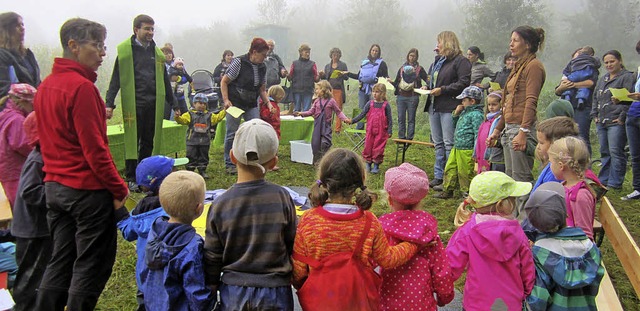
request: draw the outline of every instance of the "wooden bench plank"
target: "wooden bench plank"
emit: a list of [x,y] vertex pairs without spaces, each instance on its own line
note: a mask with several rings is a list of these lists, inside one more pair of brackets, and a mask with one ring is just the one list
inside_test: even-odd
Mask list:
[[12,220],[12,212],[9,201],[5,194],[1,184],[0,185],[0,224],[8,222]]
[[640,296],[640,265],[637,264],[640,262],[640,250],[607,197],[603,197],[599,211],[599,219],[614,250],[619,260],[637,295]]
[[436,146],[433,143],[420,141],[403,139],[396,138],[391,140],[395,143],[396,143],[396,155],[395,164],[397,167],[398,163],[398,156],[401,149],[402,149],[402,162],[403,164],[405,160],[405,156],[408,145],[414,144],[427,146],[432,148]]
[[603,278],[600,284],[599,291],[596,297],[596,305],[598,310],[606,310],[611,311],[624,310],[620,302],[614,287],[605,266],[605,273]]

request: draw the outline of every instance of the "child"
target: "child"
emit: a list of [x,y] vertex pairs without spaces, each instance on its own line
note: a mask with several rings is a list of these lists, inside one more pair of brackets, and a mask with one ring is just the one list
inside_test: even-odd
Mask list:
[[397,167],[386,170],[384,185],[392,213],[381,216],[380,221],[387,237],[391,245],[406,241],[418,244],[423,247],[418,253],[405,264],[393,269],[382,269],[383,282],[381,289],[381,310],[437,310],[437,306],[444,306],[453,300],[454,296],[453,282],[450,267],[437,228],[437,220],[429,213],[421,210],[420,201],[427,195],[429,188],[428,177],[424,171],[408,163],[404,163]]
[[[599,74],[598,70],[601,65],[599,60],[597,58],[593,57],[595,53],[592,47],[588,46],[585,46],[574,53],[572,60],[567,65],[564,69],[563,72],[562,80],[567,80],[575,83],[597,78]],[[588,101],[591,96],[591,88],[584,87],[580,88],[572,88],[567,90],[562,93],[562,98],[569,102],[574,95],[577,99],[577,103],[576,110],[583,110],[585,107],[585,102]]]
[[293,297],[291,286],[292,265],[290,259],[292,252],[296,228],[295,206],[287,190],[278,185],[265,181],[265,173],[276,165],[278,161],[277,153],[279,144],[276,132],[271,125],[260,119],[252,119],[241,124],[236,134],[230,154],[231,159],[238,169],[237,182],[215,200],[208,213],[205,240],[205,266],[207,286],[219,287],[221,310],[293,310]]
[[36,113],[32,111],[24,120],[24,130],[29,146],[34,148],[28,156],[23,166],[21,175],[11,223],[11,233],[16,239],[16,259],[18,266],[18,272],[16,276],[13,291],[13,296],[16,303],[13,310],[19,311],[34,310],[37,291],[52,250],[52,246],[46,217],[47,211],[45,199],[43,162],[39,144],[39,138],[37,130]]
[[483,109],[481,102],[482,98],[482,91],[479,87],[473,86],[468,86],[456,99],[462,99],[462,104],[457,106],[452,115],[455,128],[454,137],[454,145],[451,151],[446,164],[444,174],[444,183],[433,188],[442,192],[434,197],[441,199],[453,198],[453,189],[460,189],[462,193],[468,192],[470,182],[474,175],[474,162],[473,153],[479,127],[484,120]]
[[386,146],[387,140],[392,134],[392,113],[391,108],[386,98],[386,86],[380,82],[374,85],[372,92],[373,99],[364,105],[363,109],[360,114],[348,123],[356,123],[361,120],[366,116],[367,120],[366,125],[366,133],[364,146],[362,155],[367,164],[367,171],[375,174],[379,173],[379,165],[383,162],[384,156],[384,150]]
[[136,240],[136,251],[138,258],[136,262],[136,280],[138,288],[138,293],[137,298],[140,311],[145,310],[144,300],[142,293],[142,285],[141,278],[145,267],[144,252],[150,228],[155,219],[161,216],[168,216],[162,208],[160,202],[158,194],[160,186],[165,178],[172,172],[174,167],[188,163],[188,159],[184,158],[173,159],[165,156],[157,155],[143,159],[138,165],[136,169],[136,180],[139,188],[147,195],[138,202],[135,208],[131,211],[130,215],[126,213],[126,208],[122,208],[117,211],[118,217],[117,227],[122,233],[124,239],[131,242]]
[[208,179],[209,177],[206,172],[207,167],[209,163],[209,152],[211,141],[210,129],[223,119],[226,114],[226,110],[221,110],[216,113],[207,110],[207,104],[208,100],[205,94],[199,93],[194,96],[194,108],[181,115],[179,112],[175,112],[175,119],[177,123],[190,126],[186,134],[186,142],[187,156],[189,160],[187,167],[188,170],[197,170],[203,178]]
[[[389,246],[382,227],[376,217],[369,210],[377,196],[368,190],[365,184],[365,166],[360,157],[353,151],[341,148],[332,150],[323,157],[318,167],[317,181],[312,185],[309,195],[313,208],[304,213],[300,221],[295,239],[293,260],[294,268],[292,284],[298,289],[297,293],[303,310],[378,310],[380,279],[374,270],[376,264],[385,269],[392,269],[405,263],[417,253],[417,246],[407,242],[401,242],[394,246]],[[332,263],[341,263],[340,258],[349,263],[341,266],[352,268],[339,278],[332,279]],[[318,262],[327,262],[323,269],[319,269]],[[322,303],[322,308],[318,307],[317,301]],[[352,287],[355,278],[357,285]]]
[[171,67],[169,67],[168,72],[170,79],[174,95],[177,100],[180,111],[183,112],[189,111],[188,110],[185,97],[185,83],[192,83],[193,81],[190,75],[186,71],[184,67],[184,60],[179,57],[175,58]]
[[26,117],[33,109],[33,100],[37,90],[29,84],[23,83],[21,84],[12,84],[7,96],[0,99],[0,160],[0,182],[9,201],[11,208],[13,208],[15,202],[21,169],[27,157],[32,150],[32,147],[28,145],[23,129],[23,123]]
[[[272,85],[268,90],[268,94],[270,102],[264,104],[261,98],[259,100],[260,113],[261,119],[273,126],[279,140],[281,138],[280,123],[281,125],[280,116],[280,111],[279,104],[281,100],[285,97],[285,92],[283,88],[279,85]],[[274,166],[271,170],[276,171],[280,169],[278,166]]]
[[313,163],[317,163],[322,157],[332,146],[332,120],[334,112],[343,122],[350,123],[350,119],[346,117],[337,105],[335,101],[332,97],[332,90],[331,86],[327,80],[322,80],[315,85],[315,95],[317,98],[314,102],[310,110],[302,112],[294,112],[294,115],[303,117],[310,116],[314,116],[314,128],[312,138]]
[[543,233],[534,244],[532,248],[536,270],[536,282],[531,294],[527,297],[528,309],[534,311],[555,310],[597,310],[595,299],[598,292],[600,282],[604,274],[600,252],[594,243],[590,240],[580,228],[574,228],[566,227],[566,212],[564,187],[556,182],[549,182],[544,184],[532,193],[524,208],[529,220],[537,230]]
[[[458,208],[456,215],[456,223],[464,223],[452,236],[446,248],[446,253],[450,263],[454,280],[458,279],[464,271],[468,269],[464,290],[463,306],[466,311],[481,310],[488,310],[494,307],[502,306],[506,310],[522,310],[523,302],[533,288],[535,280],[535,269],[529,243],[517,220],[513,218],[516,198],[528,194],[532,183],[515,181],[504,173],[495,171],[488,171],[475,176],[470,185],[469,196]],[[471,214],[466,208],[467,203],[475,208],[475,213]]]
[[560,182],[561,180],[556,179],[550,168],[548,152],[549,148],[554,141],[567,136],[575,136],[579,135],[579,131],[577,123],[572,118],[559,116],[547,119],[539,123],[536,128],[536,134],[538,142],[536,149],[536,155],[544,167],[541,172],[533,188],[533,192],[542,184],[546,182],[553,181]]
[[595,217],[595,195],[590,187],[584,180],[585,172],[590,163],[589,153],[586,144],[580,138],[569,136],[554,141],[548,151],[551,170],[556,179],[563,180],[566,191],[567,213],[567,226],[581,228],[590,239],[593,240],[593,224]]
[[170,216],[162,216],[155,219],[151,226],[144,255],[146,266],[141,278],[145,305],[148,310],[212,310],[216,299],[214,293],[205,283],[205,273],[203,263],[203,238],[197,234],[191,222],[202,214],[204,207],[205,181],[202,177],[193,172],[187,171],[178,171],[168,175],[160,186],[159,193],[160,202],[165,212]]
[[[491,132],[490,130],[493,125],[501,117],[501,107],[500,102],[502,98],[502,94],[499,90],[491,93],[487,96],[486,113],[486,120],[479,126],[474,152],[475,160],[477,164],[477,172],[478,174],[484,171],[493,170],[491,166],[495,164],[497,169],[499,162],[499,156],[503,158],[502,149],[495,146],[487,146],[486,141]],[[488,158],[493,161],[489,163]],[[502,159],[502,165],[504,165],[504,160]],[[500,153],[498,156],[498,148]]]

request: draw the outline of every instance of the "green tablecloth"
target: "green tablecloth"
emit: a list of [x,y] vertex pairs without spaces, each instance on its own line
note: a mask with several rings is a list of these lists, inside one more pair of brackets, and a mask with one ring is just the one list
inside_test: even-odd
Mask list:
[[[185,138],[187,127],[176,123],[175,121],[163,120],[163,148],[160,154],[169,155],[186,149],[186,143]],[[107,127],[107,132],[111,154],[118,169],[124,169],[124,133],[122,125],[112,125]]]
[[[281,134],[280,145],[288,145],[291,140],[303,140],[310,142],[312,137],[314,124],[314,119],[311,117],[307,117],[302,120],[298,119],[294,120],[285,119],[281,120]],[[226,119],[224,119],[217,124],[216,133],[213,143],[214,146],[223,146],[226,132]]]

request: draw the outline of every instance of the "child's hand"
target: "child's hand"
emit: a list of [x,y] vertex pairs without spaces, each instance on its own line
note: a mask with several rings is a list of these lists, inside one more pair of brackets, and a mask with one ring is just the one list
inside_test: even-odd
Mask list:
[[344,121],[345,123],[350,125],[351,123],[352,125],[352,121],[350,118]]
[[454,113],[455,115],[459,115],[462,111],[464,108],[464,106],[462,105],[458,105],[455,110]]
[[392,137],[392,133],[388,133],[388,137],[391,138]]
[[294,111],[293,114],[295,116],[299,116],[300,114],[298,111]]

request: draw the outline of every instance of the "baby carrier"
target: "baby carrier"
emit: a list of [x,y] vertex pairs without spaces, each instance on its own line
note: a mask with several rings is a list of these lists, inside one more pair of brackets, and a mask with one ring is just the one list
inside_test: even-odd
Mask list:
[[368,59],[363,60],[363,62],[360,68],[360,71],[358,79],[362,84],[362,88],[367,94],[371,94],[371,86],[377,82],[377,75],[380,65],[383,61],[380,57],[373,62],[373,63]]

